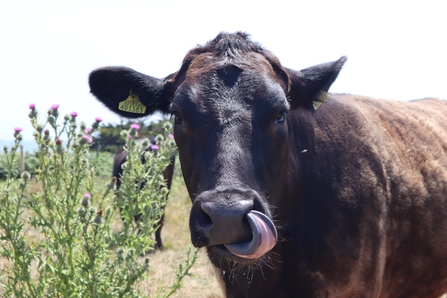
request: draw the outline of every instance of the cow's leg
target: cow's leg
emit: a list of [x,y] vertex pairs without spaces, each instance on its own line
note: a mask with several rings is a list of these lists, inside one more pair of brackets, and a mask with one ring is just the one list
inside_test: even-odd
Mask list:
[[[163,250],[163,246],[161,238],[161,230],[164,223],[164,214],[163,214],[160,220],[157,224],[157,228],[155,232],[155,236],[156,244],[154,245],[154,249],[156,250],[158,249]],[[134,217],[135,222],[137,222],[142,219],[141,218],[142,215],[140,214],[136,214]],[[140,230],[139,228],[138,233],[140,233],[141,229]]]
[[164,214],[163,214],[160,219],[157,230],[155,231],[156,245],[155,249],[158,249],[163,250],[163,246],[161,236],[161,232],[164,222]]

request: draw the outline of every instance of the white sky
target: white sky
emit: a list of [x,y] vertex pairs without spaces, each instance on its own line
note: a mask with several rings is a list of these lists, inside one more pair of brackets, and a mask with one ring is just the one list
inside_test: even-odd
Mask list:
[[92,0],[64,1],[36,0],[0,0],[0,139],[12,139],[14,126],[22,126],[24,139],[33,139],[28,117],[28,104],[34,103],[42,116],[54,103],[59,103],[62,116],[76,110],[80,119],[90,124],[99,115],[106,122],[119,123],[120,118],[110,112],[90,95],[87,80],[90,71],[100,66],[123,65],[155,77],[163,77],[178,70],[185,53],[193,47],[212,39],[221,31],[233,32],[240,30],[251,34],[253,40],[259,42],[279,57],[284,66],[297,69],[338,59],[342,55],[348,56],[348,61],[330,91],[404,100],[431,97],[447,98],[447,11],[445,1],[394,1],[390,0],[362,1],[295,1],[241,1],[226,0],[214,1],[175,1],[169,0],[147,1],[96,1]]

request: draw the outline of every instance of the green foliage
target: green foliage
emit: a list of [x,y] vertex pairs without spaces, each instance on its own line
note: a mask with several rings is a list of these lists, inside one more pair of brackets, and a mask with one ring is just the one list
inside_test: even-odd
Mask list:
[[[4,156],[0,156],[0,180],[5,180],[9,174],[14,178],[18,178],[20,174],[20,166],[19,159],[14,159],[14,161],[11,166],[12,166],[11,170],[8,170],[8,166],[6,157]],[[36,170],[37,169],[39,165],[39,161],[34,155],[30,154],[25,154],[24,161],[25,170],[34,175]],[[8,152],[8,147],[4,148],[4,152]]]
[[107,152],[95,152],[90,151],[87,157],[88,157],[89,163],[95,168],[96,174],[97,176],[105,178],[110,178],[112,174],[113,162],[114,154]]
[[114,124],[110,123],[101,125],[94,144],[93,144],[91,148],[98,149],[98,145],[102,152],[106,152],[115,153],[126,144],[126,140],[125,136],[120,135],[123,130],[129,131],[131,124],[136,124],[140,126],[139,133],[139,137],[144,137],[155,136],[160,134],[164,134],[164,129],[162,124],[169,120],[165,118],[161,121],[157,122],[152,122],[147,124],[142,121],[135,122],[135,121],[122,122],[119,124]]
[[[103,156],[89,151],[93,135],[98,128],[100,119],[96,120],[89,130],[83,122],[78,126],[75,116],[65,116],[62,125],[57,125],[58,111],[54,106],[48,113],[46,124],[40,125],[37,121],[37,112],[33,106],[30,116],[35,131],[34,136],[39,148],[34,157],[38,166],[35,171],[35,179],[42,184],[42,190],[28,194],[26,190],[32,178],[30,173],[25,171],[18,180],[14,171],[21,138],[20,133],[16,131],[16,140],[12,148],[3,155],[3,162],[6,168],[6,180],[0,191],[0,259],[7,264],[0,274],[0,297],[141,297],[134,285],[149,275],[149,261],[146,254],[154,243],[152,235],[164,208],[167,189],[163,180],[162,173],[175,149],[174,141],[166,137],[171,129],[171,123],[164,124],[164,135],[158,135],[160,151],[144,152],[144,145],[136,141],[139,129],[136,125],[125,131],[128,162],[124,164],[121,187],[117,191],[113,180],[105,185],[96,185],[98,167],[102,162]],[[187,259],[180,265],[176,273],[176,280],[167,293],[156,293],[157,296],[167,297],[180,288],[182,279],[189,275],[197,257],[197,252],[188,251]],[[119,232],[113,229],[114,220],[123,216],[122,228]],[[39,241],[32,241],[29,232],[33,228],[40,236]],[[141,221],[133,221],[135,214],[141,214]],[[139,161],[144,153],[147,161],[144,165]]]

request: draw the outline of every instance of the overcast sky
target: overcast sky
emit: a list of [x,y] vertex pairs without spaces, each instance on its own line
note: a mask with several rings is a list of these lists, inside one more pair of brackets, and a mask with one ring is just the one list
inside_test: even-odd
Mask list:
[[163,77],[178,70],[183,57],[189,49],[212,39],[220,32],[244,31],[252,35],[252,39],[260,43],[279,57],[283,65],[289,68],[298,69],[348,56],[348,61],[330,91],[366,95],[383,98],[405,100],[432,97],[447,99],[447,12],[445,1],[308,1],[228,1],[149,1],[93,1],[63,1],[31,0],[0,0],[0,140],[12,139],[14,126],[22,126],[25,139],[32,139],[32,130],[27,116],[29,103],[35,103],[42,116],[55,102],[59,104],[62,115],[76,111],[81,119],[91,124],[98,115],[106,122],[119,123],[120,118],[110,112],[90,95],[87,80],[89,72],[98,67],[110,65],[123,65],[156,77]]

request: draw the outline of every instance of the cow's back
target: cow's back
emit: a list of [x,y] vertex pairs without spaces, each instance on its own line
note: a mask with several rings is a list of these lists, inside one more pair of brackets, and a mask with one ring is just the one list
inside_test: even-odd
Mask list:
[[[332,186],[331,194],[338,199],[331,203],[347,214],[352,211],[351,221],[359,223],[357,228],[342,228],[360,234],[361,247],[368,247],[359,252],[357,257],[371,263],[361,265],[356,269],[348,269],[356,276],[363,275],[376,276],[375,291],[382,297],[432,297],[441,296],[447,289],[447,102],[436,99],[427,99],[410,102],[398,102],[346,95],[334,95],[320,110],[315,113],[314,150],[321,153],[320,171],[327,169],[326,175],[336,177],[325,181]],[[368,277],[364,280],[374,280]],[[363,284],[367,287],[373,285]]]
[[[425,99],[411,102],[380,102],[378,108],[364,111],[365,115],[372,114],[370,118],[376,120],[381,131],[381,138],[387,140],[380,149],[384,162],[386,172],[389,201],[387,205],[387,251],[383,290],[391,297],[402,297],[410,294],[416,297],[425,297],[432,294],[429,289],[436,288],[447,290],[447,102],[436,99]],[[441,290],[436,296],[443,295]],[[395,270],[402,267],[406,270]],[[424,283],[428,288],[421,287]]]

